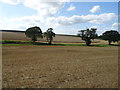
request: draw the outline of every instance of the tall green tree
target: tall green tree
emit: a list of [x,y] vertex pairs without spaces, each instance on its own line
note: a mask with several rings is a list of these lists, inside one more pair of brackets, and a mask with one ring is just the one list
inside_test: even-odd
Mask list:
[[107,31],[102,34],[101,39],[109,41],[108,42],[110,46],[111,42],[115,42],[114,43],[119,41],[120,39],[120,35],[118,31],[112,30],[111,31]]
[[44,38],[45,36],[48,42],[48,44],[52,44],[53,37],[55,37],[55,33],[53,32],[53,28],[47,28],[49,29],[45,32],[44,33]]
[[81,40],[84,40],[85,41],[87,46],[89,46],[91,43],[91,39],[93,39],[97,38],[98,34],[97,36],[96,30],[98,29],[94,28],[91,28],[91,30],[89,29],[77,31],[79,32],[81,32],[77,35],[83,39]]
[[41,31],[40,27],[34,26],[36,27],[32,27],[28,28],[25,32],[25,35],[30,38],[32,38],[30,39],[34,42],[37,41],[37,38],[43,38],[42,33],[42,29]]

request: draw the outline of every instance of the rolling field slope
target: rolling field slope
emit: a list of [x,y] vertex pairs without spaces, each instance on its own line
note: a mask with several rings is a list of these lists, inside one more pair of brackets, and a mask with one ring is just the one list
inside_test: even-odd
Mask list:
[[[0,32],[1,35],[2,33],[2,39],[5,40],[30,40],[30,38],[27,38],[24,33],[18,32]],[[64,43],[84,43],[84,41],[80,39],[82,38],[78,37],[69,36],[61,35],[56,35],[56,37],[54,37],[53,42]],[[106,41],[100,40],[94,40],[93,43],[108,43]],[[46,41],[46,38],[41,39],[39,38],[38,37],[38,41]]]

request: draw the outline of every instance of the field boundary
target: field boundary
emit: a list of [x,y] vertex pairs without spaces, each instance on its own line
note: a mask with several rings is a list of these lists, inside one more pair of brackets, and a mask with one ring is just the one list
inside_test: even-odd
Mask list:
[[[61,46],[88,46],[84,43],[62,43],[64,42],[60,43],[54,43],[54,41],[52,45],[50,45],[46,42],[36,42],[34,43],[30,41],[24,41],[10,40],[2,40],[1,42],[0,40],[0,44],[5,45],[10,45],[8,46],[15,45],[33,45],[46,46],[50,47]],[[110,45],[106,44],[102,44],[96,43],[98,44],[93,43],[88,47],[105,47],[116,46],[120,46],[120,45],[114,44]]]

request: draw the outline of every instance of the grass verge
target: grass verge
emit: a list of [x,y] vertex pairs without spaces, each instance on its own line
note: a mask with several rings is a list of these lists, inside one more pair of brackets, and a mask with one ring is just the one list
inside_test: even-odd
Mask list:
[[[77,44],[79,43],[75,44],[77,43],[57,43],[50,45],[46,43],[42,43],[38,42],[33,43],[30,41],[23,41],[9,40],[4,40],[0,41],[0,42],[3,46],[6,45],[4,46],[8,45],[10,46],[14,46],[18,45],[16,46],[21,45],[35,45],[44,46],[42,45],[47,46],[87,46],[87,45],[83,43]],[[110,45],[106,44],[92,44],[88,47],[105,47],[116,46],[120,46],[120,45],[114,44]]]

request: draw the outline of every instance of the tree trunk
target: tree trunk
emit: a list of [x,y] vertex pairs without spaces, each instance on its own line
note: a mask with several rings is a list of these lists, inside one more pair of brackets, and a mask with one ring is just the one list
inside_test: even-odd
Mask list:
[[51,46],[53,38],[51,36],[49,39],[49,43],[47,44],[50,44]]
[[49,44],[51,45],[52,44],[52,40],[49,40]]
[[111,41],[107,41],[109,42],[109,45],[111,45]]
[[36,40],[37,42],[37,37],[34,35],[32,38],[33,43],[34,45]]
[[86,44],[88,47],[91,43],[91,40],[89,39],[90,38],[86,39]]

